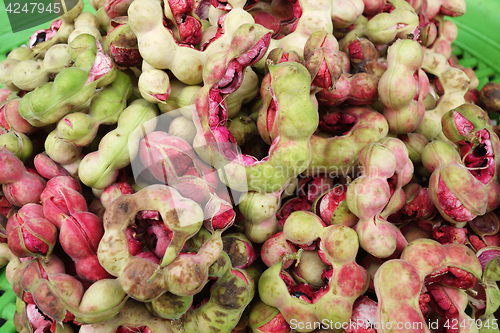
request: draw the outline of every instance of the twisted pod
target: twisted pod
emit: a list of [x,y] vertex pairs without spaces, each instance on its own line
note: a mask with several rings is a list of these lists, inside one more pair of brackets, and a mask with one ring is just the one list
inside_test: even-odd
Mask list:
[[71,113],[65,116],[58,122],[57,126],[47,137],[44,144],[46,153],[56,162],[62,165],[67,165],[76,162],[80,156],[83,146],[87,146],[94,140],[100,125],[105,124],[111,125],[116,123],[123,110],[125,109],[128,97],[130,97],[132,90],[132,84],[128,75],[122,72],[117,72],[117,78],[110,85],[105,87],[92,99],[89,112],[77,112]]
[[[105,233],[99,245],[98,254],[99,261],[110,274],[117,276],[124,291],[134,299],[141,301],[151,301],[168,291],[179,296],[191,296],[199,292],[208,281],[208,273],[210,265],[216,260],[222,251],[222,243],[220,231],[216,231],[195,255],[185,254],[179,254],[185,242],[199,231],[203,222],[203,211],[194,201],[181,197],[177,191],[164,185],[151,185],[132,195],[124,195],[116,199],[106,210],[103,221]],[[126,231],[128,226],[135,223],[134,218],[138,212],[144,210],[157,210],[162,218],[164,227],[172,232],[172,237],[160,264],[132,255]]]
[[398,134],[404,134],[413,132],[422,122],[425,114],[424,100],[427,94],[429,82],[427,77],[424,71],[420,69],[423,59],[423,55],[422,48],[416,40],[407,39],[397,41],[389,47],[387,58],[388,69],[382,76],[379,81],[378,90],[379,99],[385,106],[383,113],[389,124],[390,132]]
[[[317,125],[317,112],[309,97],[310,75],[304,67],[297,63],[284,63],[269,67],[269,72],[260,91],[264,101],[261,114],[272,112],[269,116],[277,127],[280,135],[271,146],[269,157],[259,162],[255,157],[242,154],[236,149],[234,139],[225,126],[227,118],[223,95],[234,91],[241,82],[242,68],[252,64],[260,58],[266,50],[270,35],[265,29],[257,29],[250,25],[242,25],[234,37],[229,52],[214,55],[205,68],[205,85],[195,96],[193,119],[197,128],[197,134],[194,141],[194,148],[201,157],[218,169],[221,180],[234,190],[245,191],[274,192],[282,188],[287,181],[304,170],[311,158],[309,139]],[[300,122],[301,129],[297,127]]]
[[[375,275],[375,290],[378,298],[377,321],[389,324],[383,325],[382,332],[393,332],[398,322],[406,322],[410,319],[412,323],[422,323],[425,331],[429,332],[426,324],[426,320],[419,305],[419,299],[425,285],[433,289],[434,283],[439,282],[447,286],[455,287],[450,290],[463,293],[458,299],[459,308],[458,319],[467,321],[470,317],[464,313],[465,308],[463,301],[464,291],[456,288],[468,289],[473,286],[476,278],[481,278],[481,267],[477,258],[472,251],[463,245],[455,243],[444,246],[430,239],[418,239],[409,244],[401,255],[401,259],[395,259],[385,262],[377,271]],[[395,273],[400,277],[396,281],[394,278]],[[456,313],[450,318],[456,318]],[[431,283],[429,279],[435,279]],[[390,324],[394,325],[391,330]]]
[[[361,247],[371,254],[379,258],[386,258],[393,254],[396,250],[401,251],[407,243],[398,229],[386,220],[387,216],[401,208],[404,204],[404,193],[401,187],[410,181],[413,170],[413,166],[408,157],[405,145],[398,139],[387,138],[378,143],[368,145],[360,151],[359,164],[363,171],[362,175],[354,180],[348,187],[346,200],[349,210],[358,216],[359,220],[355,227],[358,234]],[[396,186],[390,186],[389,179],[395,176],[395,182]]]
[[425,136],[430,141],[437,138],[444,139],[442,132],[441,119],[446,112],[465,103],[464,96],[467,91],[470,81],[468,77],[463,71],[458,68],[451,67],[446,58],[442,55],[426,50],[424,53],[424,57],[422,65],[422,69],[428,73],[435,75],[439,80],[444,90],[444,94],[440,98],[434,109],[426,110],[424,118],[420,126],[416,128],[414,132]]
[[200,306],[192,309],[179,318],[172,322],[172,326],[173,332],[208,332],[213,333],[230,331],[236,327],[245,309],[253,298],[255,291],[255,283],[251,275],[244,270],[232,268],[229,256],[223,251],[215,263],[210,266],[209,274],[210,278],[216,280],[211,288],[209,299]]
[[20,160],[10,151],[3,146],[0,150],[0,182],[4,195],[11,204],[16,206],[21,207],[29,203],[39,203],[41,194],[44,189],[46,184],[42,177],[28,171]]
[[94,324],[82,325],[79,332],[84,333],[116,333],[121,328],[126,328],[130,330],[141,330],[144,326],[147,330],[142,332],[163,333],[172,333],[170,321],[155,316],[149,312],[144,304],[133,300],[129,299],[115,316],[104,322]]
[[66,68],[71,66],[72,60],[68,51],[69,47],[67,44],[56,44],[48,49],[43,60],[34,60],[32,59],[21,61],[13,68],[12,77],[12,83],[21,90],[25,90],[30,91],[47,82],[48,82],[51,74],[57,74]]
[[13,50],[9,54],[6,60],[0,62],[0,84],[12,91],[19,91],[20,87],[13,83],[13,76],[16,76],[16,81],[22,85],[26,85],[32,89],[36,87],[31,79],[35,79],[38,82],[46,82],[44,78],[48,78],[45,73],[46,69],[37,69],[37,62],[30,62],[28,66],[22,65],[22,69],[31,70],[35,71],[32,76],[29,73],[23,74],[27,71],[21,70],[21,77],[14,75],[14,69],[20,62],[41,58],[43,58],[48,50],[54,46],[54,50],[60,50],[56,55],[55,52],[49,52],[47,64],[55,61],[50,58],[55,57],[57,65],[53,64],[57,69],[61,65],[61,61],[66,58],[61,49],[65,46],[56,46],[54,45],[66,43],[70,34],[74,29],[74,19],[83,11],[84,5],[83,0],[79,0],[68,12],[65,7],[60,9],[66,12],[59,17],[61,18],[52,22],[49,29],[45,29],[39,30],[33,33],[29,40],[29,47],[23,46]]
[[332,267],[323,274],[327,282],[325,286],[312,293],[311,297],[302,297],[301,284],[296,284],[290,276],[283,271],[283,265],[285,260],[279,261],[266,270],[261,276],[258,283],[259,294],[262,301],[269,306],[277,308],[282,314],[288,323],[297,323],[298,332],[306,332],[316,322],[341,323],[348,322],[351,317],[354,300],[365,292],[368,287],[369,278],[365,270],[354,261],[359,247],[356,234],[352,229],[346,226],[336,225],[325,227],[320,218],[309,212],[298,211],[291,214],[285,223],[283,233],[290,242],[297,244],[308,244],[319,239],[320,243],[319,247],[324,253],[324,260]]
[[306,170],[306,174],[311,176],[321,174],[339,175],[339,173],[344,173],[348,174],[358,162],[358,157],[359,153],[364,146],[373,143],[386,136],[389,130],[387,120],[379,113],[368,106],[354,106],[343,109],[331,109],[325,114],[320,115],[319,131],[312,136],[310,140],[313,152],[312,159]]
[[75,27],[74,22],[77,17],[81,14],[84,8],[84,1],[80,0],[68,11],[67,8],[60,8],[64,13],[60,18],[52,22],[49,29],[39,30],[33,33],[29,40],[29,47],[31,52],[30,56],[34,58],[44,57],[48,49],[54,45],[67,42],[70,34],[72,33]]
[[102,87],[108,85],[116,78],[117,72],[110,57],[104,54],[102,49],[93,36],[87,34],[83,34],[75,38],[69,46],[69,52],[71,57],[75,62],[74,67],[66,68],[58,74],[53,82],[45,83],[23,97],[19,105],[19,114],[34,126],[39,127],[54,123],[70,112],[74,106],[81,106],[88,102],[91,97],[96,93],[96,88]]
[[90,109],[88,113],[78,112],[68,114],[59,121],[57,125],[55,137],[63,139],[78,146],[87,146],[94,140],[100,125],[112,125],[117,123],[122,111],[127,107],[127,100],[130,96],[132,92],[132,83],[128,75],[120,71],[117,75],[116,79],[110,85],[103,88],[103,90],[94,97],[90,105]]
[[274,49],[280,48],[287,52],[294,52],[302,57],[305,45],[309,37],[314,33],[320,31],[331,34],[333,31],[333,27],[345,28],[351,24],[362,14],[364,5],[362,1],[358,0],[328,0],[324,1],[304,0],[294,1],[294,12],[296,21],[291,28],[292,31],[282,38],[272,39],[266,54],[264,58],[256,64],[256,68],[263,70],[265,66],[265,60]]
[[12,279],[13,283],[13,289],[19,299],[24,299],[31,297],[34,302],[43,313],[54,321],[61,322],[73,317],[78,323],[94,323],[103,321],[113,318],[124,305],[128,297],[121,288],[118,279],[105,279],[97,281],[85,289],[80,281],[65,272],[64,265],[60,259],[53,254],[48,264],[34,258],[23,262],[16,270]]
[[340,42],[340,49],[346,51],[346,46],[358,38],[365,37],[376,45],[382,45],[389,44],[397,38],[404,39],[416,29],[419,25],[419,18],[412,6],[407,2],[403,0],[388,0],[389,3],[385,11],[376,15],[368,20],[365,16],[360,16],[354,23],[354,29],[348,32],[344,38]]
[[87,154],[81,162],[78,171],[78,175],[83,184],[96,189],[103,189],[112,184],[118,176],[118,170],[127,166],[135,157],[138,152],[140,139],[145,135],[153,131],[157,123],[157,110],[156,106],[142,99],[138,99],[131,103],[121,114],[118,119],[117,127],[112,131],[107,133],[101,140],[97,151]]
[[149,134],[141,141],[139,154],[141,161],[157,180],[174,188],[183,196],[192,200],[204,207],[206,218],[205,226],[211,233],[215,229],[228,229],[233,223],[236,215],[233,209],[227,192],[222,189],[215,170],[198,159],[192,148],[186,141],[163,132],[154,132]]
[[59,242],[65,252],[75,263],[77,275],[84,281],[88,281],[92,282],[111,277],[100,264],[97,258],[97,248],[104,232],[100,219],[92,213],[88,211],[85,199],[81,193],[80,183],[68,176],[51,178],[47,183],[47,186],[41,196],[44,214],[47,219],[56,226],[59,231]]
[[170,69],[176,78],[182,82],[190,85],[202,83],[202,72],[209,56],[215,53],[228,50],[235,32],[244,24],[253,24],[255,29],[262,29],[260,25],[255,25],[252,16],[242,8],[236,8],[230,11],[223,19],[223,33],[215,38],[201,50],[188,46],[179,45],[170,30],[163,26],[163,11],[160,2],[151,0],[135,0],[129,8],[129,23],[138,40],[139,50],[145,61],[155,68],[160,69]]
[[21,258],[38,256],[40,257],[44,256],[48,259],[57,241],[57,230],[54,225],[44,217],[42,205],[32,203],[25,205],[15,214],[10,217],[7,224],[6,230],[9,248],[15,255]]

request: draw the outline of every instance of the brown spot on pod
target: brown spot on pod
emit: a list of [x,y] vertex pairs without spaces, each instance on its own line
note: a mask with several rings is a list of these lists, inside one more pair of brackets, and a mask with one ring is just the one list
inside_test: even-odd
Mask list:
[[118,205],[118,208],[124,212],[122,213],[128,213],[128,209],[129,207],[127,203],[122,203]]

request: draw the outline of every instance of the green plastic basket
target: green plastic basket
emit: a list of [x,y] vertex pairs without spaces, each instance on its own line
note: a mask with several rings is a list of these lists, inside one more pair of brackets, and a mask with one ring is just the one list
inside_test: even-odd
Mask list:
[[[29,38],[36,30],[45,29],[49,28],[50,22],[45,23],[35,27],[22,31],[15,33],[13,33],[11,28],[9,24],[7,13],[5,9],[4,0],[0,0],[0,61],[4,60],[8,52],[28,42]],[[85,6],[84,11],[89,11],[95,13],[95,11],[91,5],[89,4],[88,0],[84,0]]]
[[[453,46],[453,54],[457,56],[461,65],[465,67],[473,69],[479,81],[478,89],[480,90],[487,82],[496,82],[500,83],[500,38],[498,34],[500,30],[500,23],[496,17],[500,11],[500,0],[466,0],[467,7],[465,15],[454,18],[445,18],[457,24],[458,34]],[[490,115],[493,125],[498,125],[500,122],[500,115],[491,111]]]
[[466,14],[462,16],[454,18],[446,18],[456,24],[458,28],[458,35],[454,45],[453,53],[459,58],[459,62],[462,66],[473,69],[479,80],[479,90],[487,83],[492,81],[500,83],[500,38],[498,34],[500,30],[500,23],[498,20],[498,14],[500,11],[500,0],[466,0],[467,7]]
[[[453,54],[459,58],[459,63],[465,67],[472,68],[479,80],[479,90],[488,82],[500,82],[500,37],[498,33],[500,29],[500,21],[497,20],[497,16],[500,11],[500,0],[466,0],[467,11],[465,15],[455,18],[447,18],[458,26],[458,35],[454,45]],[[4,60],[8,52],[26,43],[34,31],[47,28],[50,23],[46,23],[36,27],[16,33],[12,33],[9,23],[3,0],[0,0],[0,61]],[[14,317],[16,297],[10,285],[5,276],[5,267],[0,272],[0,333],[12,333],[16,332],[12,318]],[[95,12],[89,3],[85,0],[85,11]],[[494,120],[498,119],[498,115],[491,115]]]
[[5,272],[5,268],[2,268],[0,272],[0,333],[15,333],[16,329],[13,320],[14,314],[16,310],[16,296],[10,284],[7,280]]

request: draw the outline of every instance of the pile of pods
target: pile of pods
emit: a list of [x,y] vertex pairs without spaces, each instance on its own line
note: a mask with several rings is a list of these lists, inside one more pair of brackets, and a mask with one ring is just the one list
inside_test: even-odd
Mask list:
[[473,70],[460,66],[451,45],[457,35],[457,26],[443,17],[464,15],[465,0],[90,0],[96,13],[84,12],[82,0],[46,28],[35,32],[26,45],[11,51],[0,65],[0,204],[0,262],[17,296],[15,324],[20,333],[152,333],[335,332],[358,333],[418,332],[451,333],[499,332],[500,278],[500,140],[487,112],[500,112],[500,84],[490,83],[480,90]]

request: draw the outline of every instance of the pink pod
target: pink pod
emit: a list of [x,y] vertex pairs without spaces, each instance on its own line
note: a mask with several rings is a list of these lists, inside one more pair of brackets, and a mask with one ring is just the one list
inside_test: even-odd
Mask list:
[[60,176],[70,176],[69,172],[53,160],[44,152],[39,154],[35,156],[34,160],[34,164],[35,168],[40,175],[45,178],[50,179]]
[[84,197],[78,192],[70,188],[63,188],[58,191],[57,195],[48,198],[42,201],[44,213],[47,219],[56,225],[60,229],[65,221],[74,213],[87,211],[87,206]]
[[135,192],[130,184],[129,184],[125,182],[119,182],[111,185],[105,188],[101,195],[100,199],[103,207],[106,208],[117,198],[122,195],[128,194],[132,194]]
[[97,258],[97,250],[104,231],[102,223],[97,216],[89,212],[76,212],[67,219],[61,227],[60,231],[59,240],[64,250],[75,262],[77,273],[79,277],[87,281],[94,282],[102,279],[112,277],[100,264]]
[[41,196],[42,205],[46,199],[48,199],[58,195],[58,191],[63,188],[68,189],[72,189],[78,192],[83,191],[79,182],[73,178],[69,176],[58,176],[51,179],[47,182],[47,186],[42,193]]
[[0,106],[0,126],[10,131],[12,130],[18,132],[26,134],[33,133],[36,129],[20,115],[18,110],[20,99],[14,99],[8,101],[4,104]]
[[83,258],[77,261],[76,267],[77,275],[85,281],[95,282],[104,279],[112,278],[112,276],[103,268],[99,262],[96,254],[94,254]]
[[45,187],[45,181],[35,172],[30,172],[26,169],[21,161],[10,151],[5,148],[0,148],[0,182],[3,186],[3,191],[5,196],[10,203],[15,206],[21,207],[26,204],[31,203],[39,203],[41,194]]
[[26,204],[15,214],[8,219],[6,230],[9,248],[17,257],[30,257],[38,255],[44,255],[49,256],[57,241],[57,228],[44,217],[42,206],[37,204]]
[[2,88],[0,88],[0,103],[6,101],[8,97],[11,92],[11,91],[4,87]]
[[88,255],[95,254],[99,245],[100,240],[104,233],[102,223],[97,216],[89,212],[78,212],[71,215],[71,217],[61,226],[59,240],[65,252],[73,258],[81,258]]
[[[282,260],[287,254],[291,254],[297,252],[297,246],[287,240],[283,232],[279,232],[269,238],[264,243],[261,248],[261,258],[264,263],[269,267]],[[294,259],[288,259],[283,265],[284,270],[289,267],[294,263]]]

